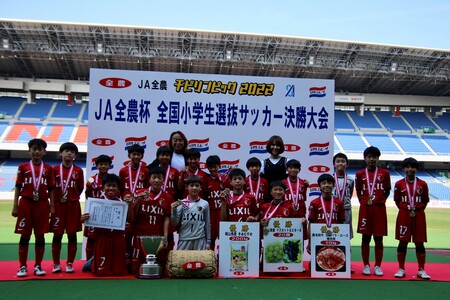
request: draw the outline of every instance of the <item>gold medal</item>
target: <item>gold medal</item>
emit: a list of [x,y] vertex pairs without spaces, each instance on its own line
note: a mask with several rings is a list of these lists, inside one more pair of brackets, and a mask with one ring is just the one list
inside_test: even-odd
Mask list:
[[67,200],[67,193],[68,192],[64,193],[60,200],[61,203],[65,203]]
[[33,200],[35,201],[39,201],[39,192],[35,190],[34,192],[33,190]]
[[373,204],[373,200],[371,196],[368,201],[368,205],[372,205]]
[[410,215],[413,219],[415,216],[415,211],[414,210],[410,212]]
[[299,210],[299,205],[297,204],[298,205],[294,205],[294,210],[297,211]]

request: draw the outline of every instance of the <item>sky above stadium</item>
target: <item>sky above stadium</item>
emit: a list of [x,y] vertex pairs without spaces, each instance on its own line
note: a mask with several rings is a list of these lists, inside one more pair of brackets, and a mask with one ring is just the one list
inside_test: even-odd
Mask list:
[[27,20],[138,26],[165,28],[175,28],[261,34],[350,41],[419,47],[450,50],[450,0],[379,0],[375,1],[359,0],[325,0],[321,1],[289,0],[225,0],[221,1],[207,0],[171,0],[167,1],[141,0],[116,1],[92,0],[62,1],[48,0],[8,0],[1,3],[0,18]]

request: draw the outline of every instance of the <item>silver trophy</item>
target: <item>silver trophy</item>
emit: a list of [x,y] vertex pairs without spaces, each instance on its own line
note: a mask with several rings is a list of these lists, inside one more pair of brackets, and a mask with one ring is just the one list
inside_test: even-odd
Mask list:
[[161,242],[165,238],[162,236],[139,236],[143,250],[146,258],[146,262],[140,265],[139,273],[138,278],[145,279],[157,278],[161,278],[162,272],[162,266],[156,262],[156,254]]

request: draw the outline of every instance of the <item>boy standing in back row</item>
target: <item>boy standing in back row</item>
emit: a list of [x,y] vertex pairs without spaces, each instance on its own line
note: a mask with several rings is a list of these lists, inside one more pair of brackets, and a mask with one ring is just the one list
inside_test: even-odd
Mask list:
[[378,163],[381,153],[378,148],[371,146],[364,150],[363,156],[367,166],[363,169],[357,172],[355,178],[355,187],[360,206],[357,232],[362,234],[361,252],[364,265],[363,272],[364,275],[371,275],[371,270],[369,262],[371,235],[373,235],[375,243],[375,261],[374,274],[377,276],[382,276],[381,264],[382,262],[384,249],[383,242],[383,236],[387,236],[387,216],[385,203],[390,193],[391,186],[389,170],[378,167]]
[[42,160],[46,153],[47,143],[41,139],[31,139],[28,144],[29,152],[31,159],[30,161],[19,165],[17,175],[12,213],[12,216],[17,218],[15,233],[21,234],[18,248],[20,268],[17,273],[18,278],[27,276],[27,260],[29,243],[31,235],[34,229],[35,241],[35,259],[34,274],[38,276],[44,276],[46,273],[41,267],[45,249],[45,243],[44,234],[48,232],[49,222],[49,213],[54,211],[54,207],[50,207],[49,200],[53,204],[53,197],[54,181],[52,168],[49,164],[44,164]]
[[52,243],[53,273],[57,273],[61,272],[60,255],[62,243],[62,235],[67,232],[68,242],[68,252],[65,273],[74,273],[73,264],[77,250],[77,232],[82,230],[82,224],[80,220],[81,215],[80,196],[84,188],[84,175],[82,169],[74,164],[78,150],[77,146],[73,143],[67,142],[60,145],[59,154],[62,160],[61,164],[53,167],[53,171],[56,187],[54,193],[54,199],[53,203],[56,211],[51,215],[51,230],[54,234]]
[[412,240],[415,244],[417,261],[418,261],[418,270],[417,277],[428,280],[432,278],[424,270],[426,255],[426,251],[423,243],[427,241],[427,235],[425,209],[429,201],[428,186],[426,182],[416,177],[416,173],[419,168],[419,164],[417,160],[411,157],[405,159],[402,163],[402,168],[406,177],[400,180],[395,183],[394,192],[394,200],[399,210],[396,222],[395,237],[399,242],[397,250],[397,256],[399,265],[399,269],[394,276],[398,278],[402,278],[406,276],[405,265],[405,261],[408,243]]

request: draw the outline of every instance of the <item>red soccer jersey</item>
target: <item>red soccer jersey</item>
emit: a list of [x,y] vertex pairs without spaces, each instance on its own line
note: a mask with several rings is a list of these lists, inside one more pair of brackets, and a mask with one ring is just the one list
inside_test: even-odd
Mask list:
[[256,202],[255,196],[245,193],[241,195],[235,195],[231,194],[231,200],[228,200],[226,211],[227,218],[226,221],[239,222],[245,222],[249,216],[258,216],[258,208]]
[[414,197],[414,202],[415,210],[423,210],[429,201],[429,197],[428,186],[426,182],[418,178],[417,179],[416,184],[416,188],[414,191],[414,183],[407,183],[404,178],[396,182],[394,188],[394,200],[400,209],[410,210],[410,204],[409,200],[407,186],[411,197]]
[[179,174],[178,170],[170,166],[169,167],[166,171],[164,179],[164,182],[162,187],[164,192],[167,193],[174,199],[178,191],[178,184]]
[[205,178],[205,182],[206,192],[205,190],[206,198],[207,202],[208,200],[210,211],[211,237],[213,242],[219,235],[220,214],[221,210],[222,203],[220,198],[220,194],[225,188],[223,183],[220,178],[215,178],[208,174]]
[[[254,196],[257,202],[258,207],[259,207],[264,203],[267,201],[268,195],[268,181],[260,176],[259,177],[259,178],[255,180],[256,179],[251,178],[251,176],[247,176],[246,179],[244,191]],[[258,180],[259,182],[259,187],[258,184]]]
[[294,217],[305,217],[306,213],[307,188],[305,180],[298,178],[294,183],[288,178],[282,181],[286,184],[287,189],[285,195],[285,201],[293,205],[294,211]]
[[[67,194],[67,201],[79,201],[82,192],[84,188],[84,177],[83,170],[79,167],[74,164],[72,169],[72,167],[67,168],[60,164],[53,167],[53,171],[55,183],[56,187],[54,193],[54,197],[55,201],[60,201],[61,197],[65,194]],[[61,169],[62,171],[62,177],[61,174]]]
[[[359,197],[359,201],[361,205],[366,205],[370,197],[370,191],[373,191],[373,196],[376,197],[372,200],[372,204],[385,203],[387,198],[384,192],[391,189],[390,173],[387,169],[379,168],[375,171],[368,171],[368,180],[366,174],[366,168],[363,169],[356,172],[355,179],[355,189],[361,191],[361,196]],[[376,174],[375,182],[374,180],[375,172]],[[375,185],[373,188],[373,183]]]
[[290,203],[283,201],[283,203],[282,201],[278,207],[277,204],[271,203],[273,202],[262,204],[260,207],[260,219],[273,218],[294,218],[294,214],[293,207]]
[[85,192],[86,198],[90,197],[95,198],[103,198],[103,193],[102,178],[98,175],[100,174],[97,174],[89,178],[92,178],[92,182],[90,185],[86,185],[86,189]]
[[337,198],[334,198],[333,208],[331,208],[331,199],[327,200],[324,199],[325,212],[321,202],[321,196],[311,201],[309,208],[309,212],[308,219],[310,223],[317,223],[326,224],[325,213],[329,216],[331,212],[332,219],[332,223],[337,223],[342,224],[345,220],[345,214],[343,202]]
[[[164,236],[164,222],[166,217],[170,217],[170,206],[172,202],[172,197],[167,193],[162,192],[160,193],[156,193],[150,190],[148,198],[141,201],[134,206],[134,219],[133,223],[134,227],[134,235],[141,236]],[[144,191],[141,189],[138,194]]]
[[[195,175],[200,177],[202,183],[201,185],[202,189],[199,194],[199,197],[205,200],[206,196],[204,193],[205,188],[206,189],[206,182],[207,173],[199,169],[198,168],[196,172],[187,171],[185,172],[180,172],[180,177],[182,178],[183,182],[190,176],[191,176]],[[189,194],[187,187],[185,187],[182,193],[182,199],[186,198]]]
[[39,200],[44,200],[48,201],[49,197],[49,188],[53,188],[55,186],[52,167],[50,165],[42,163],[42,164],[35,165],[30,161],[19,165],[17,175],[16,181],[16,185],[21,185],[20,196],[25,198],[32,199],[33,197],[34,186],[31,166],[33,166],[35,176],[35,180],[38,181],[40,176],[38,192],[39,192]]
[[120,189],[122,198],[127,195],[131,195],[136,198],[138,189],[144,189],[149,187],[149,171],[141,161],[140,168],[134,169],[128,166],[121,168],[119,172],[120,184],[121,184]]

